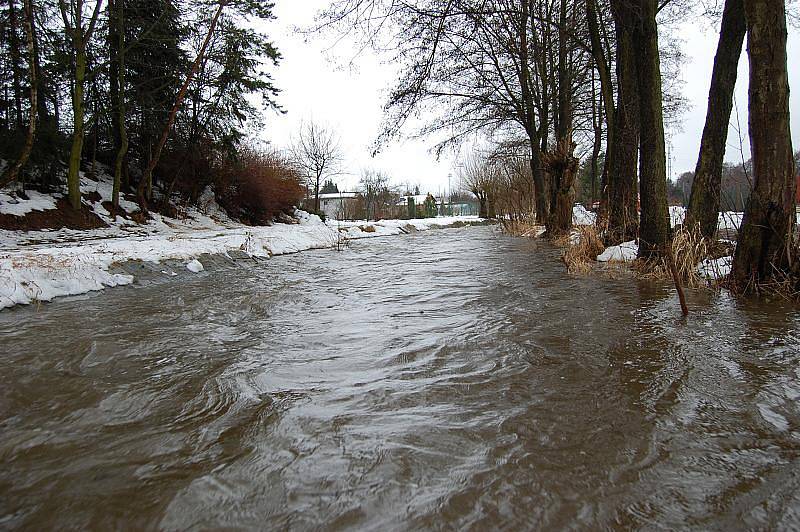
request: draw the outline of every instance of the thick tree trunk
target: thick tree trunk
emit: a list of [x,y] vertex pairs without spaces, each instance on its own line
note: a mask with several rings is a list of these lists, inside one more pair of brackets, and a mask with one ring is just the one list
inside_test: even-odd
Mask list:
[[719,40],[713,68],[708,100],[707,115],[684,226],[693,230],[698,226],[701,235],[707,239],[713,239],[717,229],[723,164],[739,60],[746,31],[744,4],[744,0],[726,0],[721,25]]
[[639,52],[634,41],[633,31],[637,23],[635,11],[629,0],[613,0],[612,5],[617,43],[617,73],[618,99],[611,128],[613,140],[607,153],[606,164],[608,171],[606,176],[608,220],[607,243],[614,244],[635,239],[638,234],[639,224],[639,216],[637,208],[637,173],[638,151],[640,139],[639,116],[639,94],[637,56]]
[[558,84],[557,103],[558,107],[556,135],[558,140],[554,151],[542,155],[543,166],[551,178],[550,213],[547,223],[547,235],[553,237],[569,232],[572,225],[572,212],[574,200],[574,183],[579,161],[573,156],[574,146],[571,133],[572,122],[571,79],[567,66],[567,0],[561,0],[560,5],[558,43]]
[[534,186],[534,194],[536,213],[536,221],[541,224],[545,224],[549,216],[549,203],[547,197],[546,186],[540,156],[538,143],[532,140],[531,145],[532,155],[530,160],[530,164]]
[[33,12],[31,0],[24,0],[26,43],[28,51],[28,61],[30,81],[29,104],[29,124],[25,142],[19,158],[7,168],[0,180],[0,187],[17,180],[20,172],[27,162],[31,152],[35,136],[37,117],[37,73],[34,55]]
[[637,71],[640,102],[640,186],[641,210],[639,238],[639,257],[646,259],[665,256],[671,235],[667,197],[666,155],[664,134],[662,89],[656,17],[658,0],[639,0],[640,12],[640,21],[634,34],[638,52],[638,65]]
[[793,177],[794,166],[789,121],[789,92],[786,45],[787,33],[784,0],[745,0],[745,5],[750,69],[749,82],[749,127],[753,165],[754,188],[747,203],[734,257],[732,275],[734,284],[740,289],[753,288],[755,283],[762,283],[790,269],[793,264],[792,242],[795,222],[795,185]]
[[547,225],[547,237],[555,237],[569,233],[572,226],[574,195],[574,183],[578,168],[578,159],[573,156],[575,145],[572,141],[571,134],[567,134],[556,146],[554,150],[543,155],[543,165],[546,171],[553,177],[552,186],[552,199],[551,210]]
[[488,218],[488,211],[487,200],[486,196],[483,192],[482,194],[478,195],[479,201],[479,217],[484,219]]

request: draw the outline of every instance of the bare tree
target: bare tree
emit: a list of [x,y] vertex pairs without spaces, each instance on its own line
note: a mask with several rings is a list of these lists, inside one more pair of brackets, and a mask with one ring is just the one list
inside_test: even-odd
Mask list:
[[465,159],[459,170],[461,180],[463,184],[479,201],[479,217],[486,218],[494,217],[494,195],[497,178],[496,173],[496,167],[499,166],[499,161],[494,164],[485,157],[479,153],[473,153]]
[[87,45],[96,29],[103,0],[96,0],[87,20],[84,0],[59,0],[58,4],[61,14],[65,32],[70,44],[73,84],[72,92],[73,127],[72,142],[68,170],[68,188],[69,202],[73,209],[79,210],[81,204],[79,170],[84,140],[85,86],[87,75],[87,64],[88,60]]
[[367,169],[362,172],[362,176],[360,182],[360,187],[364,201],[367,220],[379,218],[381,207],[387,203],[391,198],[392,194],[389,188],[389,177],[382,172],[370,169]]
[[320,211],[319,193],[321,180],[339,173],[342,160],[341,150],[338,138],[334,132],[325,126],[312,121],[308,121],[301,124],[299,133],[291,148],[291,156],[303,176],[307,179],[307,183],[313,184],[315,200],[314,207],[316,213]]

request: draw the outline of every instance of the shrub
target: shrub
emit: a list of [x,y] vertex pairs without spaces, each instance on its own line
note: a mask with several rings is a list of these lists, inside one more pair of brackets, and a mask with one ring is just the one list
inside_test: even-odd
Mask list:
[[597,256],[603,252],[605,248],[595,226],[589,225],[587,226],[577,226],[575,236],[567,236],[566,241],[567,248],[563,254],[562,259],[570,273],[585,273],[591,270],[592,266],[596,261]]
[[282,213],[291,213],[303,196],[304,192],[299,174],[285,158],[276,152],[266,152],[245,148],[239,153],[235,163],[223,165],[217,176],[216,188],[219,201],[229,214],[243,222],[255,225],[270,223],[275,217]]

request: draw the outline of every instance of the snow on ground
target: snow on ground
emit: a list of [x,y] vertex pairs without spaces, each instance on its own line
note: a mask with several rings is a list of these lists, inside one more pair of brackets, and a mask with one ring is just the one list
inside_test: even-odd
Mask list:
[[724,256],[716,259],[707,259],[701,262],[698,266],[698,271],[700,275],[708,279],[712,280],[724,278],[730,274],[732,267],[732,257],[728,256]]
[[634,241],[629,241],[619,245],[607,247],[602,254],[597,256],[597,262],[629,262],[636,259],[638,251],[638,244]]
[[[451,217],[421,220],[385,220],[377,222],[322,222],[319,217],[300,211],[295,212],[300,223],[256,227],[246,226],[230,220],[218,206],[211,195],[206,194],[200,208],[187,208],[184,219],[172,219],[154,213],[152,220],[143,225],[121,218],[113,220],[99,202],[86,202],[111,227],[85,231],[63,229],[55,231],[0,231],[0,309],[18,304],[25,304],[132,283],[134,279],[131,275],[111,274],[108,270],[113,264],[136,260],[154,263],[172,259],[184,261],[188,270],[197,273],[204,269],[198,258],[204,254],[226,254],[232,250],[239,250],[256,257],[268,257],[313,249],[334,247],[345,239],[393,235],[443,226],[481,221],[478,217]],[[110,182],[104,181],[96,182],[84,179],[81,185],[83,193],[97,191],[104,202],[111,197]],[[121,201],[121,207],[129,213],[138,208],[134,202]]]
[[5,214],[19,216],[23,216],[35,210],[42,211],[56,209],[56,197],[35,191],[25,191],[25,195],[29,198],[25,199],[6,193],[0,192],[0,214]]
[[[342,221],[330,220],[325,223],[330,228],[335,229],[348,239],[355,239],[382,236],[396,235],[416,231],[423,231],[438,227],[444,227],[462,223],[476,223],[483,220],[476,216],[448,216],[435,218],[402,220],[382,220],[374,222],[360,221]],[[319,219],[314,215],[308,215],[313,217]]]
[[577,204],[573,206],[573,225],[593,225],[596,220],[596,214],[592,212],[587,210],[583,205]]
[[198,273],[204,271],[204,267],[202,263],[197,259],[193,259],[188,263],[186,265],[187,270],[193,273]]

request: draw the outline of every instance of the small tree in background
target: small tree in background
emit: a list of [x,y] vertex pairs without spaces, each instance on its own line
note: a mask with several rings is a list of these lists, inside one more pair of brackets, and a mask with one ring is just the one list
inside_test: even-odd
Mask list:
[[315,212],[319,212],[320,208],[319,200],[320,186],[322,179],[339,173],[342,157],[339,139],[333,131],[322,125],[311,121],[302,123],[298,134],[291,148],[292,159],[302,175],[307,179],[309,184],[313,184],[315,201],[314,206]]
[[337,185],[333,181],[329,179],[330,180],[326,180],[322,186],[320,193],[323,194],[334,194],[340,192]]
[[389,184],[389,177],[385,174],[379,171],[368,169],[363,171],[360,183],[361,192],[364,202],[365,216],[367,220],[374,219],[379,219],[386,207],[393,206],[399,196],[390,189]]

